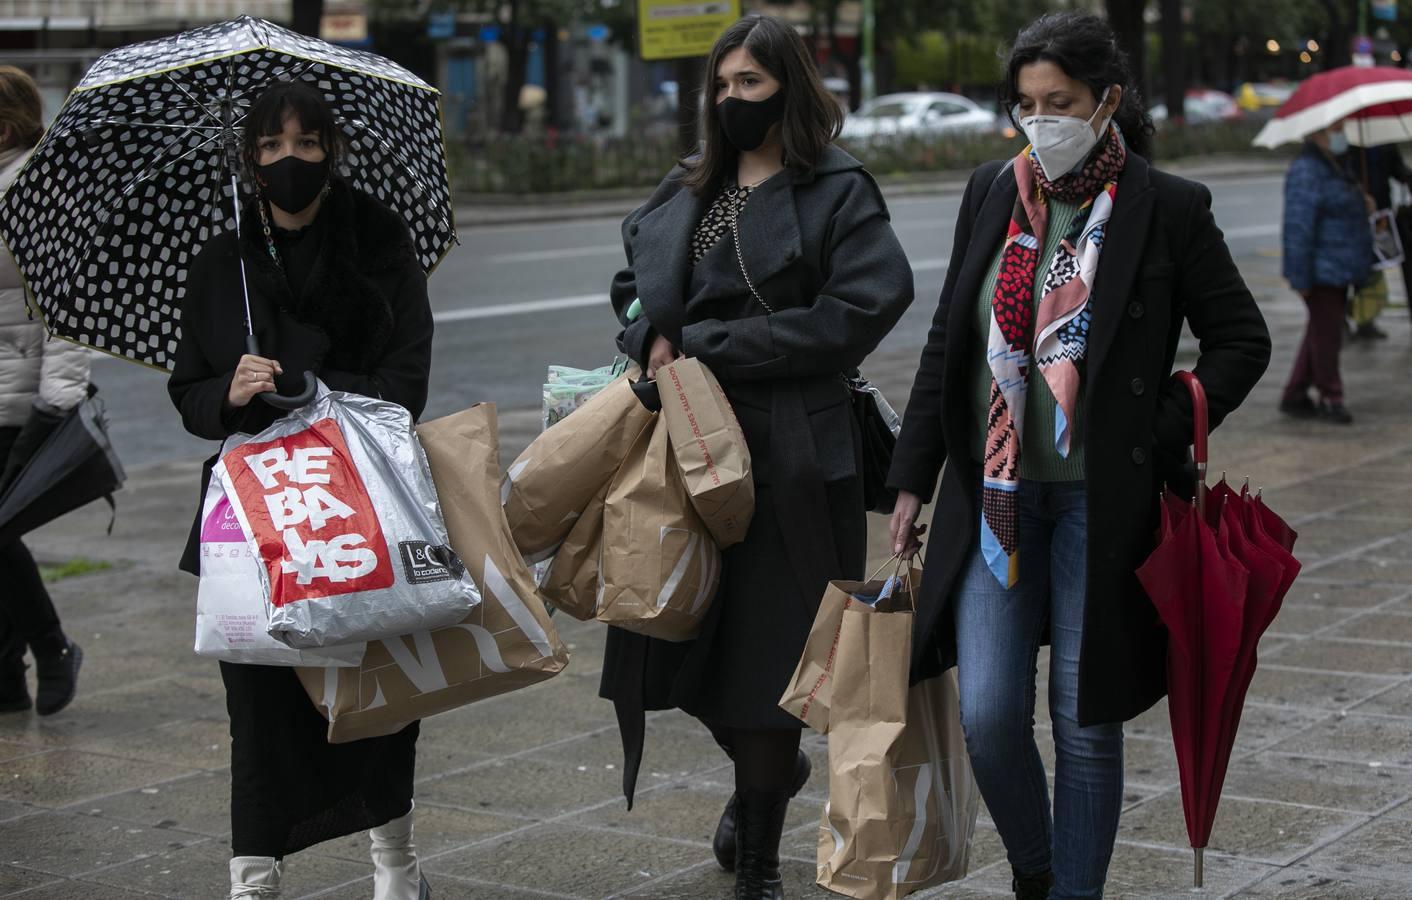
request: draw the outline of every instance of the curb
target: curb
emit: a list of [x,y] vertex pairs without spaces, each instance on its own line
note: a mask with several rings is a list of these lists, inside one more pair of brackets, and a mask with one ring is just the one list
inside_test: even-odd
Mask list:
[[[454,195],[455,219],[461,230],[513,225],[561,223],[604,218],[623,218],[645,199],[652,188],[619,188],[558,194],[521,195],[497,194],[480,195],[465,193]],[[1176,159],[1160,165],[1162,171],[1199,181],[1283,175],[1290,161],[1284,157],[1265,155],[1218,154],[1207,156]],[[938,195],[963,192],[972,170],[953,170],[942,172],[877,176],[877,180],[886,198]]]

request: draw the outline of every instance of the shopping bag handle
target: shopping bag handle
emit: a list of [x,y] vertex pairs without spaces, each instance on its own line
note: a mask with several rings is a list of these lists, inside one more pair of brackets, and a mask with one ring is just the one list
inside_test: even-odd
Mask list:
[[[311,402],[317,394],[318,384],[316,376],[309,370],[304,371],[304,387],[300,393],[293,395],[285,395],[269,392],[259,394],[262,400],[273,407],[287,411],[301,408]],[[246,350],[248,354],[255,356],[261,356],[258,338],[253,334],[247,334],[246,339]]]

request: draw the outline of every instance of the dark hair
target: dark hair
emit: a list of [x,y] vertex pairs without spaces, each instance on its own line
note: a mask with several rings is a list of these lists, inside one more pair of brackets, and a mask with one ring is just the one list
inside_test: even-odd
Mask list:
[[1072,10],[1046,14],[1019,31],[1009,55],[1001,95],[1004,107],[1011,116],[1018,101],[1018,75],[1023,67],[1041,61],[1053,62],[1070,77],[1088,85],[1096,101],[1114,84],[1122,87],[1122,98],[1113,118],[1131,150],[1146,158],[1151,156],[1154,125],[1144,106],[1127,54],[1119,47],[1115,34],[1107,22],[1092,13]]
[[739,154],[725,137],[714,102],[717,73],[725,56],[742,47],[772,76],[779,81],[786,100],[780,129],[785,166],[804,172],[812,169],[828,145],[840,134],[844,114],[836,100],[824,88],[806,45],[794,28],[771,16],[749,15],[732,24],[716,42],[707,60],[704,81],[706,96],[700,119],[702,153],[681,163],[689,170],[683,181],[696,194],[716,189],[731,173]]
[[322,94],[306,81],[277,81],[264,91],[248,111],[242,137],[242,157],[247,168],[253,169],[258,159],[258,141],[264,136],[280,134],[283,130],[285,118],[291,113],[297,116],[301,129],[319,134],[320,144],[328,155],[332,169],[337,170],[343,154],[343,140],[332,110]]
[[0,122],[11,125],[13,145],[31,149],[38,143],[44,131],[41,96],[33,79],[24,71],[13,66],[0,66]]

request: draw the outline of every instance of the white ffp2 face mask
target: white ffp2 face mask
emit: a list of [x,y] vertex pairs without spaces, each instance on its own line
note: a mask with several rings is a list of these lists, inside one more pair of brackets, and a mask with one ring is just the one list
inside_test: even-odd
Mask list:
[[1020,121],[1021,128],[1033,147],[1046,179],[1052,183],[1069,174],[1083,162],[1107,128],[1112,116],[1107,115],[1097,133],[1092,126],[1094,119],[1104,107],[1111,88],[1106,90],[1095,112],[1086,120],[1071,116],[1029,116]]

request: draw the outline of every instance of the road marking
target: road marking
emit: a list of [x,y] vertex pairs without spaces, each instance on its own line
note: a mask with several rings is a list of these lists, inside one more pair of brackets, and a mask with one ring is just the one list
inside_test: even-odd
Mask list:
[[528,251],[487,255],[480,260],[487,263],[507,264],[545,261],[606,255],[623,255],[624,249],[620,243],[615,245],[588,246],[575,248],[552,250]]
[[1277,235],[1281,233],[1281,225],[1277,224],[1260,225],[1232,228],[1224,230],[1224,234],[1227,239],[1234,238],[1261,237]]
[[[446,310],[433,313],[435,323],[446,323],[495,318],[598,306],[610,307],[610,297],[605,294],[588,294],[565,297]],[[949,259],[928,259],[916,262],[912,266],[914,273],[945,271],[949,266]]]

